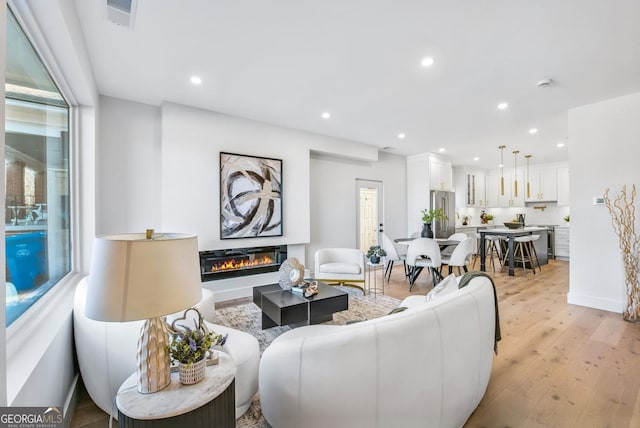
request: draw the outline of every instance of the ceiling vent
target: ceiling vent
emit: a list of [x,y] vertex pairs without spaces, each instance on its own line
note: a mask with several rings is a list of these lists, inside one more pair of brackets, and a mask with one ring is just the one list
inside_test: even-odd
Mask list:
[[133,28],[134,21],[137,3],[138,0],[107,0],[107,19],[111,22],[123,27]]

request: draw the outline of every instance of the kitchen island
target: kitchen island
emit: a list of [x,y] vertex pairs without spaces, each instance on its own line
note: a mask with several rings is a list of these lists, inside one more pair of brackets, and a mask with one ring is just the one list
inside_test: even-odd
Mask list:
[[487,235],[500,236],[505,236],[507,241],[508,261],[508,272],[509,276],[515,276],[514,255],[514,240],[516,237],[534,234],[541,236],[538,240],[534,242],[534,245],[540,265],[548,264],[548,257],[547,253],[548,243],[547,229],[543,227],[526,227],[517,229],[498,228],[490,229],[479,229],[480,237],[480,270],[485,272],[486,268],[485,264],[486,248],[485,242]]

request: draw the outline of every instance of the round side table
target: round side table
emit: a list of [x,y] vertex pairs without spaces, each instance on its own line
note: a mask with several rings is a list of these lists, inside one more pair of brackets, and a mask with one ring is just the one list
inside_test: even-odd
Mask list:
[[182,385],[179,380],[179,372],[171,372],[171,383],[163,389],[154,393],[145,394],[137,392],[137,381],[135,372],[121,385],[116,397],[119,427],[133,428],[152,427],[166,428],[171,427],[216,427],[231,428],[235,427],[235,381],[236,367],[231,357],[227,353],[219,352],[219,361],[217,365],[207,366],[205,378],[196,384],[190,385]]

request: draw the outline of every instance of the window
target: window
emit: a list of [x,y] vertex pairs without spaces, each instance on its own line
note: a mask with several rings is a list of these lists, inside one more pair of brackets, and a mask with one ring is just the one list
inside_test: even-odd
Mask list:
[[11,324],[71,270],[69,176],[69,107],[43,63],[25,35],[12,12],[7,10],[5,105],[5,231],[7,292],[6,309],[6,326]]

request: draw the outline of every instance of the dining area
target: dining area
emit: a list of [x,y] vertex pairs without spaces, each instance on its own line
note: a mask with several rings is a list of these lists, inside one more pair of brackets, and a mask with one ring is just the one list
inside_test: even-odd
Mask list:
[[425,238],[416,234],[411,237],[403,237],[391,239],[384,234],[382,242],[387,254],[384,276],[389,282],[394,263],[403,263],[405,277],[411,292],[422,272],[427,272],[427,280],[435,286],[448,274],[455,273],[459,276],[470,270],[475,270],[477,264],[480,271],[504,272],[509,276],[539,272],[542,265],[547,264],[547,233],[544,227],[529,226],[512,229],[507,227],[479,228],[475,236],[457,232],[446,238]]
[[411,291],[421,273],[425,270],[429,273],[433,286],[437,285],[445,276],[443,272],[445,266],[448,266],[448,274],[453,273],[453,268],[457,269],[458,275],[468,271],[468,267],[475,252],[475,240],[461,233],[457,233],[445,238],[429,238],[423,237],[397,238],[392,241],[385,235],[383,239],[383,246],[388,248],[387,252],[388,256],[385,277],[389,279],[394,262],[403,261],[405,276],[409,284],[409,291]]

